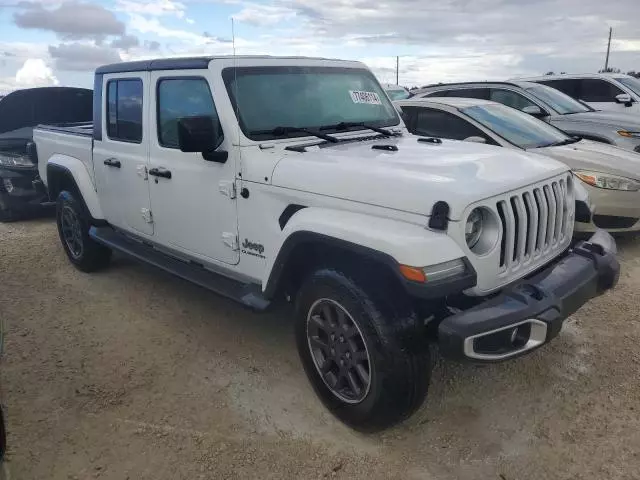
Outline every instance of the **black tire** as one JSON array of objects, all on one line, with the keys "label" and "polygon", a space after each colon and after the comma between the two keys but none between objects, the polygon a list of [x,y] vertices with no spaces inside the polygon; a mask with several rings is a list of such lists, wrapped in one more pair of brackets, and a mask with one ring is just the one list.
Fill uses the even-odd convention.
[{"label": "black tire", "polygon": [[[418,409],[426,397],[432,369],[432,349],[427,341],[425,329],[401,293],[373,283],[372,276],[364,274],[352,274],[329,268],[324,268],[314,272],[305,280],[298,293],[296,304],[296,340],[299,354],[306,373],[314,389],[326,407],[339,419],[356,430],[370,432],[381,430],[404,420]],[[328,363],[326,359],[343,347],[327,337],[317,325],[331,323],[322,318],[316,324],[314,312],[325,307],[334,305],[339,316],[356,326],[362,342],[347,340],[360,349],[346,361],[344,350]],[[366,375],[360,375],[355,380],[346,378],[366,370],[368,364],[369,383],[366,387]],[[339,390],[329,385],[337,378],[342,378],[343,389]],[[353,365],[356,354],[362,359],[367,355],[368,359],[354,369]],[[335,347],[327,350],[317,345],[325,340]],[[322,375],[320,363],[334,366],[324,370],[335,369]],[[349,316],[345,318],[335,305],[341,307]],[[360,387],[360,392],[348,385]],[[345,332],[355,330],[347,326]],[[343,368],[350,369],[345,376]],[[337,357],[343,366],[339,367]]]},{"label": "black tire", "polygon": [[[93,272],[104,268],[109,265],[112,253],[110,249],[96,242],[89,237],[90,220],[85,210],[76,195],[69,191],[61,191],[58,197],[56,208],[56,220],[60,239],[66,254],[75,267],[84,272]],[[69,239],[71,230],[73,239]]]}]

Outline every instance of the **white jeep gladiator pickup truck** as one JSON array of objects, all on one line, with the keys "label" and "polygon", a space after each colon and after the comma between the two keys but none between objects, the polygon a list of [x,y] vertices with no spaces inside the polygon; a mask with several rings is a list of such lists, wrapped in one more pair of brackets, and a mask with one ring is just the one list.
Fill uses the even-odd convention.
[{"label": "white jeep gladiator pickup truck", "polygon": [[280,298],[294,301],[297,348],[310,382],[328,409],[353,428],[368,431],[385,428],[409,416],[424,401],[430,379],[434,347],[449,358],[493,363],[528,353],[556,337],[565,319],[585,302],[617,284],[619,270],[613,238],[602,231],[570,248],[575,213],[574,182],[567,166],[545,157],[472,143],[411,136],[372,72],[359,62],[303,58],[219,57],[152,60],[103,66],[95,72],[93,125],[41,126],[34,133],[40,172],[57,204],[57,223],[63,248],[74,266],[87,273],[107,266],[113,250],[128,254],[261,311]]}]

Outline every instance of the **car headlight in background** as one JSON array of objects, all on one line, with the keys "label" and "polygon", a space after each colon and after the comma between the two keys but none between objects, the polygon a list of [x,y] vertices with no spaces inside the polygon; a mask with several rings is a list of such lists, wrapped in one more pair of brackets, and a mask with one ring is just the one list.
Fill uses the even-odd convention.
[{"label": "car headlight in background", "polygon": [[13,153],[8,152],[0,153],[0,167],[34,167],[35,165],[29,156],[25,154]]},{"label": "car headlight in background", "polygon": [[635,180],[610,174],[606,174],[598,172],[582,171],[574,171],[575,175],[580,179],[587,184],[598,188],[625,191],[636,191],[640,190],[640,182]]},{"label": "car headlight in background", "polygon": [[624,137],[631,138],[636,138],[640,139],[640,132],[636,131],[618,130],[620,131],[617,131],[618,134]]}]

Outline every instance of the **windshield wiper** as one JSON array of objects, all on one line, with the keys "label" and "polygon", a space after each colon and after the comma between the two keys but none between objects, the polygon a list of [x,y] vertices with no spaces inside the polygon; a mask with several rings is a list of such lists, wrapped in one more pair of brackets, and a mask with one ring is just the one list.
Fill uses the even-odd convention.
[{"label": "windshield wiper", "polygon": [[579,137],[575,137],[575,136],[560,141],[551,143],[552,144],[547,145],[547,147],[560,146],[567,145],[579,142],[583,138]]},{"label": "windshield wiper", "polygon": [[373,126],[367,124],[363,122],[342,122],[332,125],[328,125],[320,127],[320,130],[334,130],[339,131],[346,130],[353,127],[360,127],[371,130],[384,135],[389,136],[394,136],[398,135],[386,129]]},{"label": "windshield wiper", "polygon": [[337,138],[306,128],[286,126],[279,126],[272,129],[255,131],[250,131],[248,135],[262,135],[267,134],[277,136],[285,136],[291,133],[307,133],[307,134],[324,140],[333,143],[340,142]]}]

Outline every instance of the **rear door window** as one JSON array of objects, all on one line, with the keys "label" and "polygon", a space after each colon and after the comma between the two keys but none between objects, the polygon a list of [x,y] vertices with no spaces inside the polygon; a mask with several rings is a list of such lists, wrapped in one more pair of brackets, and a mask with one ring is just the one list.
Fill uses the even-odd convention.
[{"label": "rear door window", "polygon": [[136,143],[141,143],[143,127],[142,123],[143,113],[143,83],[141,79],[123,79],[121,80],[112,80],[107,83],[107,129],[108,137],[113,140]]},{"label": "rear door window", "polygon": [[521,94],[511,90],[493,88],[491,89],[490,100],[491,100],[521,111],[526,107],[531,106],[536,106],[534,103]]},{"label": "rear door window", "polygon": [[579,80],[575,79],[557,79],[553,80],[545,80],[538,82],[548,86],[556,89],[570,96],[575,99],[578,99],[580,95],[580,87]]}]

